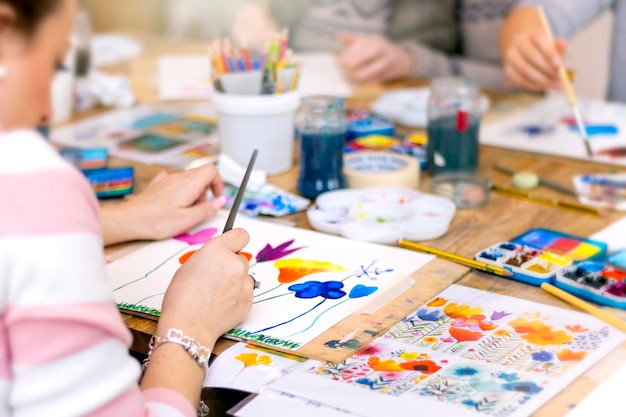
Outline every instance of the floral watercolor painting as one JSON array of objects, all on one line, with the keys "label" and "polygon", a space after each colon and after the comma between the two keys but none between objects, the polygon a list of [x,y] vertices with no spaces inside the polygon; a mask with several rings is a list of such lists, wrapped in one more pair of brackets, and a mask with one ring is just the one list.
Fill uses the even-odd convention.
[{"label": "floral watercolor painting", "polygon": [[409,415],[414,410],[429,410],[429,415],[520,417],[527,416],[579,376],[592,365],[624,341],[624,334],[592,316],[458,285],[452,285],[408,316],[388,331],[341,363],[333,364],[310,360],[291,373],[273,383],[272,388],[335,406],[345,405],[341,398],[351,398],[349,411],[362,416]]},{"label": "floral watercolor painting", "polygon": [[[406,280],[409,275],[431,260],[432,256],[388,246],[350,240],[313,231],[279,225],[239,216],[234,227],[246,228],[251,237],[249,244],[242,252],[250,261],[250,273],[260,284],[260,288],[255,290],[252,310],[246,320],[226,335],[233,339],[245,340],[286,350],[296,350],[315,338],[352,313],[358,312],[378,295]],[[117,305],[122,309],[130,312],[154,317],[159,315],[164,293],[175,272],[201,245],[220,233],[228,215],[223,211],[217,217],[185,234],[151,244],[107,265]]]}]

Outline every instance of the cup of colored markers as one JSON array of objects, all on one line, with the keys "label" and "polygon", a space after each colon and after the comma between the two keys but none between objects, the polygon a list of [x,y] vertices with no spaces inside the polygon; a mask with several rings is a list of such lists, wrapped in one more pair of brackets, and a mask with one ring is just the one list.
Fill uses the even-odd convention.
[{"label": "cup of colored markers", "polygon": [[265,56],[252,58],[245,47],[234,49],[228,39],[214,41],[211,48],[211,60],[214,73],[215,92],[212,96],[217,115],[222,152],[242,166],[246,164],[253,149],[259,149],[259,154],[255,167],[269,175],[281,174],[292,169],[294,160],[294,114],[300,103],[300,95],[297,90],[300,68],[293,60],[291,51],[287,47],[287,33],[285,29],[273,38],[267,49]]}]

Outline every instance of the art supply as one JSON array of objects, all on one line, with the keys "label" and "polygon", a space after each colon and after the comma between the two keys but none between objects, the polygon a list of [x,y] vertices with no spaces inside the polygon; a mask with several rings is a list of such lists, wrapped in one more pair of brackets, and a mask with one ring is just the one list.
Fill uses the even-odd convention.
[{"label": "art supply", "polygon": [[540,285],[543,290],[575,306],[614,326],[622,331],[626,332],[626,323],[610,313],[592,305],[548,283],[544,283]]},{"label": "art supply", "polygon": [[362,151],[346,154],[344,157],[344,172],[347,188],[393,187],[403,187],[413,189],[417,189],[419,184],[420,172],[418,161],[414,157],[386,152],[373,152]]},{"label": "art supply", "polygon": [[546,197],[524,191],[492,184],[491,187],[491,191],[506,196],[534,202],[554,207],[577,212],[583,214],[594,216],[600,216],[601,212],[596,208],[575,202],[560,200],[554,198]]},{"label": "art supply", "polygon": [[626,309],[626,269],[618,267],[606,262],[592,261],[585,261],[571,266],[558,272],[554,281],[554,285],[574,295],[601,305],[605,305],[617,308]]},{"label": "art supply", "polygon": [[[588,156],[592,158],[593,154],[589,141],[587,130],[583,121],[573,88],[566,69],[562,62],[558,69],[559,79],[563,90],[572,109],[578,129],[579,129]],[[537,9],[540,21],[550,43],[554,43],[555,41],[552,31],[542,7],[538,5]]]},{"label": "art supply", "polygon": [[374,114],[366,110],[347,110],[348,126],[346,137],[346,140],[350,141],[356,138],[375,134],[378,135],[393,136],[395,131],[395,126],[388,120],[380,116]]},{"label": "art supply", "polygon": [[351,239],[393,245],[400,239],[415,240],[432,240],[445,234],[456,211],[454,204],[447,199],[407,188],[397,187],[373,187],[361,189],[328,191],[319,195],[312,206],[307,211],[307,217],[312,228],[323,232],[341,235]]},{"label": "art supply", "polygon": [[466,266],[486,272],[506,277],[510,277],[514,274],[509,270],[503,267],[497,266],[483,262],[476,261],[476,260],[440,250],[432,248],[413,242],[401,239],[396,244],[400,247],[405,248],[425,253],[431,254],[444,259]]},{"label": "art supply", "polygon": [[220,93],[216,92],[213,96],[213,104],[217,113],[222,152],[229,156],[237,163],[243,166],[247,163],[251,150],[255,148],[259,148],[259,157],[256,163],[257,169],[265,171],[269,175],[275,175],[288,171],[293,167],[294,157],[294,114],[300,103],[300,95],[296,90],[282,94],[262,95],[237,95]]},{"label": "art supply", "polygon": [[108,163],[108,152],[107,148],[101,147],[96,148],[64,148],[59,150],[60,155],[74,166],[81,170],[99,169],[106,168]]},{"label": "art supply", "polygon": [[452,77],[435,79],[431,84],[431,93],[428,106],[428,170],[433,175],[451,172],[462,172],[473,173],[477,170],[479,155],[479,148],[478,133],[481,115],[479,89],[475,82],[465,78]]},{"label": "art supply", "polygon": [[485,177],[477,173],[457,172],[451,172],[434,175],[431,181],[431,193],[450,199],[459,208],[473,208],[481,206],[487,203],[489,199],[489,190],[491,186],[489,180]]},{"label": "art supply", "polygon": [[343,152],[347,127],[348,124],[343,99],[338,97],[322,95],[323,96],[310,96],[303,98],[296,115],[296,129],[299,145],[299,157],[300,167],[297,182],[298,193],[312,200],[324,192],[345,188],[345,177],[343,171]]},{"label": "art supply", "polygon": [[109,198],[118,198],[126,195],[132,193],[134,181],[134,167],[116,167],[112,168],[107,168],[82,171],[92,187],[97,197],[102,199]]},{"label": "art supply", "polygon": [[[577,192],[574,188],[563,185],[559,183],[544,179],[538,176],[538,184],[562,193],[574,196],[578,196]],[[492,167],[494,170],[511,175],[515,175],[517,171],[508,168],[497,164],[493,164]]]},{"label": "art supply", "polygon": [[[224,233],[232,229],[235,219],[239,210],[239,207],[242,200],[252,171],[258,154],[258,150],[254,149],[238,190],[235,199],[234,199],[226,222],[224,227],[223,232]],[[255,280],[255,289],[256,287],[257,282]]]},{"label": "art supply", "polygon": [[473,259],[509,269],[514,273],[510,278],[533,285],[539,285],[544,282],[552,282],[557,273],[575,262],[593,260],[601,257],[606,253],[607,245],[601,242],[549,229],[536,228],[528,231],[508,241],[499,242],[477,253]]},{"label": "art supply", "polygon": [[[426,128],[428,123],[428,105],[431,89],[427,87],[416,88],[396,89],[382,93],[372,104],[371,108],[374,112],[400,125],[411,128]],[[481,113],[485,113],[490,108],[490,99],[485,95],[481,95],[480,100]]]},{"label": "art supply", "polygon": [[613,209],[622,211],[626,210],[626,174],[616,173],[614,174],[587,174],[574,176],[574,184],[579,194],[580,201],[585,204],[596,207]]}]

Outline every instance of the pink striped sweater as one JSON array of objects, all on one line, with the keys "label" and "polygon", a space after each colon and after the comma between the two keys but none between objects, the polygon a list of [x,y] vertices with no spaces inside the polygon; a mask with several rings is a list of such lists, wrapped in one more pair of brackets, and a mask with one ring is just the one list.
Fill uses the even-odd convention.
[{"label": "pink striped sweater", "polygon": [[177,392],[164,389],[139,390],[136,382],[140,371],[138,363],[127,353],[132,337],[124,324],[114,303],[104,264],[98,204],[90,187],[81,174],[63,160],[45,140],[34,132],[21,131],[0,135],[0,417],[44,416],[196,416],[193,406]]}]

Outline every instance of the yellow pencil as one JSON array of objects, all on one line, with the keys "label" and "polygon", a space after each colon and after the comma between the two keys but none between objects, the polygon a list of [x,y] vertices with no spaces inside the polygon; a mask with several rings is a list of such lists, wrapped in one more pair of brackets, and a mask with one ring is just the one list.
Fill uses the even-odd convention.
[{"label": "yellow pencil", "polygon": [[[578,107],[576,97],[565,66],[562,63],[558,69],[559,78],[564,92],[572,110],[588,156],[593,156],[587,133],[587,131]],[[537,9],[540,22],[550,42],[554,43],[554,39],[553,34],[543,10],[542,6],[538,6]]]},{"label": "yellow pencil", "polygon": [[535,202],[559,208],[576,211],[580,213],[595,216],[600,216],[601,212],[596,208],[578,203],[560,200],[522,191],[515,189],[492,184],[491,186],[491,190],[502,195]]},{"label": "yellow pencil", "polygon": [[621,330],[626,332],[626,322],[621,320],[615,316],[578,298],[573,295],[554,286],[548,283],[542,283],[541,288],[545,291],[570,304],[577,307],[610,324]]},{"label": "yellow pencil", "polygon": [[397,246],[413,250],[420,252],[434,255],[440,258],[444,259],[466,266],[501,276],[510,277],[514,275],[510,270],[500,267],[492,265],[469,258],[464,257],[433,248],[410,241],[401,239],[397,241]]}]

